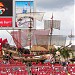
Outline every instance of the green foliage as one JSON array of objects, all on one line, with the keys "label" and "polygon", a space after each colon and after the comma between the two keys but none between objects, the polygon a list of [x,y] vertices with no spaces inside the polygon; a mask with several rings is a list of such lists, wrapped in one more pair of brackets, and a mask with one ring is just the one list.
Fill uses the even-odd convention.
[{"label": "green foliage", "polygon": [[57,50],[51,49],[50,48],[50,52],[49,50],[50,54],[53,54],[55,57],[56,51]]},{"label": "green foliage", "polygon": [[50,49],[50,53],[54,55],[55,57],[56,52],[59,51],[61,56],[64,58],[68,58],[70,56],[69,51],[69,50],[65,48],[61,49],[59,48],[57,49]]},{"label": "green foliage", "polygon": [[69,50],[65,48],[61,49],[61,55],[65,58],[66,58],[70,57]]}]

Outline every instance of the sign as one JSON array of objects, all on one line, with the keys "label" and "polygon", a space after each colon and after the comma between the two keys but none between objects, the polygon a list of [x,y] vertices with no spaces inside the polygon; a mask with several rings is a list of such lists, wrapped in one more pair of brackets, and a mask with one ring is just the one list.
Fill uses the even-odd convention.
[{"label": "sign", "polygon": [[[0,0],[0,28],[3,29],[1,28],[7,29],[9,28],[7,27],[13,27],[12,22],[13,24],[12,20],[13,22],[13,0]],[[5,27],[6,28],[4,28],[4,27]]]},{"label": "sign", "polygon": [[13,14],[13,0],[0,0],[0,16],[12,16]]},{"label": "sign", "polygon": [[0,27],[12,27],[12,18],[0,18]]},{"label": "sign", "polygon": [[[27,14],[27,13],[31,14],[29,13],[34,11],[34,2],[32,1],[17,1],[15,2],[16,6],[16,23],[15,27],[22,28],[29,28],[30,24],[30,18],[25,16],[23,16],[23,17],[18,19],[18,15],[21,14]],[[33,19],[31,22],[33,28]]]},{"label": "sign", "polygon": [[[34,11],[34,1],[30,0],[0,0],[0,29],[20,29],[24,28],[25,29],[29,28],[30,24],[30,20],[29,16],[28,19],[25,15],[23,18],[18,19],[17,16],[18,14],[22,14],[29,13]],[[35,24],[34,26],[35,20],[34,23],[32,19],[31,23],[34,30],[35,26]]]}]

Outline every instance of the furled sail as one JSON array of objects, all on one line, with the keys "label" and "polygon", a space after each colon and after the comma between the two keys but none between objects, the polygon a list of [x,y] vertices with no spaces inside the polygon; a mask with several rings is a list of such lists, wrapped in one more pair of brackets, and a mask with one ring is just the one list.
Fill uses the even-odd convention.
[{"label": "furled sail", "polygon": [[26,13],[22,14],[24,13],[20,14],[17,14],[17,19],[24,18],[24,17],[27,18],[25,17],[29,18],[33,18],[40,21],[43,19],[44,13],[45,12],[32,12],[30,13]]}]

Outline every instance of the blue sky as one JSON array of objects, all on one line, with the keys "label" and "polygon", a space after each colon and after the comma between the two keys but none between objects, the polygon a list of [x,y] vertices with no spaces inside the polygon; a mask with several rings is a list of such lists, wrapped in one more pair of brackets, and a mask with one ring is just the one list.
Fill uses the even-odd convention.
[{"label": "blue sky", "polygon": [[33,6],[33,1],[16,1],[16,7],[20,7],[29,6],[28,4],[30,3],[30,6]]}]

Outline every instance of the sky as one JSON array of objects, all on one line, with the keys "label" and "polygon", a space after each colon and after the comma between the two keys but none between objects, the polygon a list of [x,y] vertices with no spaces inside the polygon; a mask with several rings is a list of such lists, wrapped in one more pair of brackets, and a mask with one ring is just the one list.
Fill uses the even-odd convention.
[{"label": "sky", "polygon": [[[71,34],[71,30],[72,32],[72,34],[75,35],[75,25],[74,20],[75,16],[74,11],[75,13],[75,6],[74,2],[75,4],[74,0],[37,0],[36,3],[36,9],[38,9],[37,13],[38,11],[41,12],[39,11],[44,12],[45,12],[43,19],[44,20],[50,20],[52,16],[53,13],[53,19],[56,20],[60,20],[61,22],[60,26],[60,30],[54,29],[53,30],[53,34],[60,35],[66,35],[67,36]],[[37,28],[43,28],[43,22],[39,22],[39,26],[37,23]],[[75,44],[75,40],[74,42],[75,38],[71,39],[73,40],[72,43]],[[69,37],[67,41],[68,43],[69,41]]]},{"label": "sky", "polygon": [[[36,12],[45,12],[43,19],[41,22],[39,21],[36,22],[36,25],[37,29],[41,29],[42,28],[43,30],[44,26],[44,20],[50,20],[52,16],[52,12],[53,14],[53,19],[58,20],[62,21],[61,22],[60,29],[61,30],[53,29],[53,34],[62,35],[67,35],[67,36],[71,34],[71,30],[72,32],[72,34],[75,35],[75,28],[74,24],[75,26],[74,20],[75,16],[74,11],[75,13],[75,6],[74,2],[75,4],[74,0],[36,0]],[[8,37],[6,38],[10,39],[10,43],[9,41],[10,44],[12,42],[12,38],[11,40],[12,37],[10,37],[10,35],[5,31],[0,31],[0,37],[4,37],[2,38]],[[74,40],[73,39],[73,44],[75,44]]]},{"label": "sky", "polygon": [[[48,1],[44,0],[37,0],[36,4],[37,2],[36,9],[38,9],[38,11],[46,12],[45,13],[43,19],[44,20],[50,20],[51,16],[52,18],[52,12],[53,14],[53,19],[58,20],[62,21],[61,22],[61,25],[60,26],[61,30],[60,31],[56,30],[58,32],[60,32],[60,34],[67,35],[68,33],[68,36],[71,32],[71,29],[74,35],[74,15],[75,17],[74,12],[74,0],[64,0],[66,1],[62,0],[46,0]],[[39,27],[37,28],[40,28],[40,26],[44,26],[42,24],[37,26]]]},{"label": "sky", "polygon": [[31,5],[29,6],[33,6],[33,2],[29,2],[31,3],[28,5],[28,2],[27,0],[26,2],[24,1],[20,2],[22,1],[16,1],[16,7],[21,7],[21,8],[25,6],[27,6]]}]

